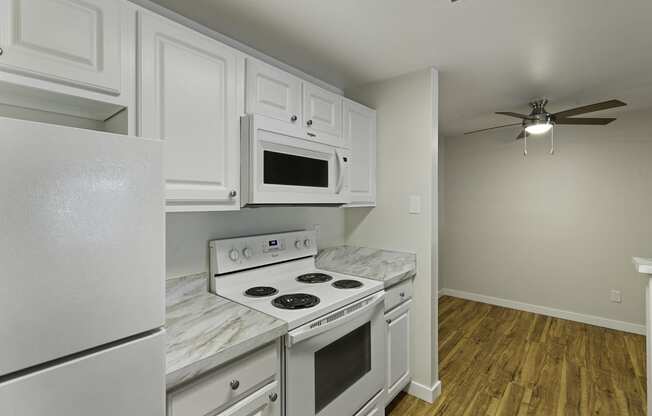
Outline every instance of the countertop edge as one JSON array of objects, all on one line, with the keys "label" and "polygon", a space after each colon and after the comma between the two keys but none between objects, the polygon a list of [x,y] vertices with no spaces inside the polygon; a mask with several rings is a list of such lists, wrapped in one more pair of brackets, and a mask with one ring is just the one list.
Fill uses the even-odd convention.
[{"label": "countertop edge", "polygon": [[231,346],[221,351],[166,374],[166,390],[169,391],[177,387],[216,369],[267,344],[272,342],[287,334],[288,330],[287,322],[271,329],[266,332],[255,336],[237,345]]}]

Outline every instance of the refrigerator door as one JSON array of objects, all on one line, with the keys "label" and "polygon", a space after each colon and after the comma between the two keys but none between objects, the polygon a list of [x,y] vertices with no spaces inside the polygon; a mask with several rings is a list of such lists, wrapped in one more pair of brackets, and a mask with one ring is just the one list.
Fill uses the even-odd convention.
[{"label": "refrigerator door", "polygon": [[0,414],[8,416],[40,416],[44,415],[63,416],[161,416],[165,414],[165,367],[164,358],[165,338],[163,330],[155,334],[75,359],[0,383]]},{"label": "refrigerator door", "polygon": [[0,337],[0,376],[19,370],[163,326],[164,322],[164,203],[161,159],[162,143],[158,141],[10,119],[0,118]]}]

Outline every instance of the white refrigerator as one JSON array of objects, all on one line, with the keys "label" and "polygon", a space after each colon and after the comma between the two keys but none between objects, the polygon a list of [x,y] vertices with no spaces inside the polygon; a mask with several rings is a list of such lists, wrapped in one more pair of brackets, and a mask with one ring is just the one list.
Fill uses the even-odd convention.
[{"label": "white refrigerator", "polygon": [[164,292],[164,204],[162,170],[162,145],[160,141],[10,119],[0,118],[0,416],[89,416],[160,416],[164,414],[165,381]]}]

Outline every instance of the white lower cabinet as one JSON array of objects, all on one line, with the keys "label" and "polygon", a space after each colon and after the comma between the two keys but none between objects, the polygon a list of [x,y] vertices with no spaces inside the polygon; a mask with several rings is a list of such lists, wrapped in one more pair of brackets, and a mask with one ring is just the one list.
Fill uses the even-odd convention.
[{"label": "white lower cabinet", "polygon": [[164,140],[164,171],[167,211],[215,211],[239,209],[240,135],[240,118],[244,101],[244,58],[238,51],[174,22],[142,10],[139,14],[140,64],[139,122],[141,136]]},{"label": "white lower cabinet", "polygon": [[385,404],[390,402],[411,382],[410,359],[410,344],[409,346],[411,318],[410,314],[412,286],[412,281],[410,280],[387,290],[387,297],[405,299],[397,306],[393,305],[391,309],[386,308],[385,317],[387,328],[386,334],[387,358],[386,369],[387,373],[386,378],[387,382]]},{"label": "white lower cabinet", "polygon": [[276,342],[239,358],[237,360],[172,391],[167,393],[167,416],[203,416],[207,415],[224,416],[281,416],[280,342]]}]

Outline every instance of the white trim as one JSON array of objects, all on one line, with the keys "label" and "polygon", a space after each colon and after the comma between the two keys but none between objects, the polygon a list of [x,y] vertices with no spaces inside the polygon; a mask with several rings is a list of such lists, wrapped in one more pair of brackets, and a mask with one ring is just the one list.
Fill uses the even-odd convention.
[{"label": "white trim", "polygon": [[236,40],[203,25],[182,15],[153,2],[150,0],[130,0],[130,2],[169,19],[238,50],[244,53],[292,74],[306,81],[310,82],[336,94],[343,95],[343,91],[339,88],[310,75],[281,61]]},{"label": "white trim", "polygon": [[469,300],[509,308],[543,315],[587,324],[642,335],[646,335],[646,329],[644,325],[621,321],[563,310],[499,298],[468,292],[451,289],[440,289],[439,296],[445,295]]},{"label": "white trim", "polygon": [[441,393],[441,381],[437,380],[432,387],[425,386],[415,381],[411,381],[405,390],[409,394],[429,403],[434,403]]}]

